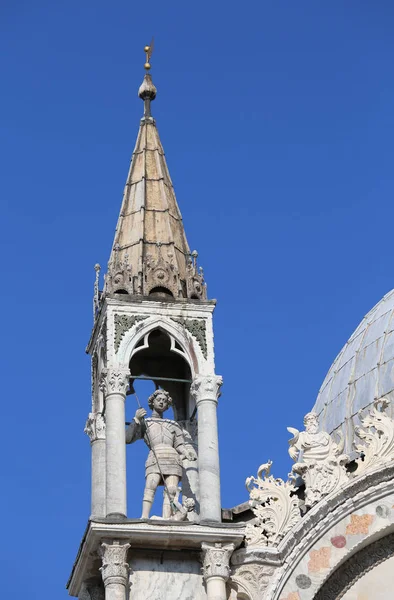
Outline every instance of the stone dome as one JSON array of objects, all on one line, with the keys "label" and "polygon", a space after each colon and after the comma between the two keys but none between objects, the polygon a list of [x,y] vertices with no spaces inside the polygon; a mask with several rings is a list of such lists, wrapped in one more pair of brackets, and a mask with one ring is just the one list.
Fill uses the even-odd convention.
[{"label": "stone dome", "polygon": [[[318,414],[321,428],[329,433],[342,430],[346,440],[345,451],[350,454],[354,449],[353,442],[355,440],[354,427],[359,424],[359,411],[365,409],[371,405],[375,399],[383,397],[394,398],[394,289],[381,299],[364,318],[339,353],[328,372],[321,387],[313,410]],[[387,414],[394,416],[394,408],[390,405],[387,410]]]}]

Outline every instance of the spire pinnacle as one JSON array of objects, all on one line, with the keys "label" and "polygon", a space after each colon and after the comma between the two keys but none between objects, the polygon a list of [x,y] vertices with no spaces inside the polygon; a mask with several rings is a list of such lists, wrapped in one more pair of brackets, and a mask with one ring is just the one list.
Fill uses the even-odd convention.
[{"label": "spire pinnacle", "polygon": [[140,98],[144,101],[144,119],[151,118],[151,110],[150,105],[151,101],[155,99],[157,91],[156,87],[153,83],[151,75],[148,72],[151,69],[150,60],[153,50],[153,37],[149,46],[145,46],[144,50],[146,54],[146,61],[144,67],[147,72],[145,73],[144,79],[139,89],[138,94]]}]

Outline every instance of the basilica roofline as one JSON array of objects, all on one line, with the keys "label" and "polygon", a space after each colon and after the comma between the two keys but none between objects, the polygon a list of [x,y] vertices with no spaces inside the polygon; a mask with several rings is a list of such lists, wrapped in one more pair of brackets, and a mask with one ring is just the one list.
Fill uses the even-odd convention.
[{"label": "basilica roofline", "polygon": [[125,540],[130,544],[131,548],[155,550],[160,551],[173,549],[179,553],[179,549],[195,551],[200,553],[202,543],[226,544],[233,543],[237,549],[243,541],[245,533],[245,524],[239,522],[237,525],[216,523],[211,525],[207,524],[194,525],[189,522],[177,522],[160,520],[122,519],[117,520],[106,518],[89,521],[75,560],[70,577],[66,585],[71,596],[78,596],[82,582],[90,571],[95,572],[96,568],[93,557],[96,553],[103,540],[110,539]]}]

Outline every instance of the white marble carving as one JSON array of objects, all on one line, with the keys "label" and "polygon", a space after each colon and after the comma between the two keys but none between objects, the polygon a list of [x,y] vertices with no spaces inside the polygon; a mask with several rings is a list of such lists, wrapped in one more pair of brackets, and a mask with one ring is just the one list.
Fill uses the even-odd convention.
[{"label": "white marble carving", "polygon": [[331,435],[323,431],[319,431],[318,418],[316,414],[312,412],[303,417],[306,430],[300,433],[297,429],[288,427],[288,431],[294,436],[289,442],[289,454],[293,460],[298,461],[292,468],[293,477],[301,476],[305,483],[305,503],[307,507],[311,507],[325,496],[349,482],[345,466],[349,461],[349,457],[343,453],[344,442],[342,438],[339,444],[335,443]]},{"label": "white marble carving", "polygon": [[89,436],[91,443],[99,439],[105,439],[105,420],[104,416],[100,413],[89,413],[84,430],[84,432]]},{"label": "white marble carving", "polygon": [[190,393],[195,400],[197,405],[205,400],[214,400],[216,403],[220,395],[220,389],[223,383],[223,380],[221,376],[214,375],[206,376],[198,375],[191,384]]},{"label": "white marble carving", "polygon": [[101,374],[100,387],[106,396],[110,394],[120,394],[125,395],[129,384],[130,370],[126,367],[115,367],[113,368],[103,369]]},{"label": "white marble carving", "polygon": [[359,413],[362,426],[355,428],[355,432],[358,438],[362,440],[363,444],[355,444],[355,448],[361,456],[357,459],[358,467],[356,473],[358,475],[363,473],[370,469],[385,463],[394,459],[394,422],[385,412],[389,404],[388,399],[382,398],[375,401],[373,406],[369,413],[364,417]]},{"label": "white marble carving", "polygon": [[127,554],[130,544],[119,544],[119,542],[114,542],[113,544],[103,543],[101,545],[101,551],[102,563],[101,572],[105,587],[110,583],[113,584],[117,584],[126,585],[129,572],[129,565],[126,561]]},{"label": "white marble carving", "polygon": [[215,543],[217,544],[202,543],[202,560],[203,564],[202,571],[204,579],[206,580],[212,577],[219,577],[227,581],[230,575],[230,568],[229,564],[231,556],[234,550],[234,544],[225,544]]},{"label": "white marble carving", "polygon": [[293,483],[289,481],[285,482],[281,479],[269,475],[272,461],[258,467],[257,478],[251,476],[246,479],[246,484],[250,497],[249,503],[256,518],[254,522],[248,523],[246,529],[246,542],[248,546],[277,545],[284,536],[301,518],[298,497],[291,494],[296,491]]}]

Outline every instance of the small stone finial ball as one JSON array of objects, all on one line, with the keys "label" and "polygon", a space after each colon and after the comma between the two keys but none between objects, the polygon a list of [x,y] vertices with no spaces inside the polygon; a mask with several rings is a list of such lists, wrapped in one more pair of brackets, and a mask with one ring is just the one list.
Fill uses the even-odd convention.
[{"label": "small stone finial ball", "polygon": [[145,70],[150,70],[151,66],[149,62],[146,62],[144,65]]},{"label": "small stone finial ball", "polygon": [[149,52],[150,48],[151,47],[147,45],[147,46],[144,47],[144,51],[145,53]]},{"label": "small stone finial ball", "polygon": [[193,258],[194,257],[196,258],[198,257],[198,253],[197,250],[193,250],[191,254]]},{"label": "small stone finial ball", "polygon": [[101,268],[100,264],[96,263],[94,266],[94,270],[97,272],[98,270],[99,272]]}]

